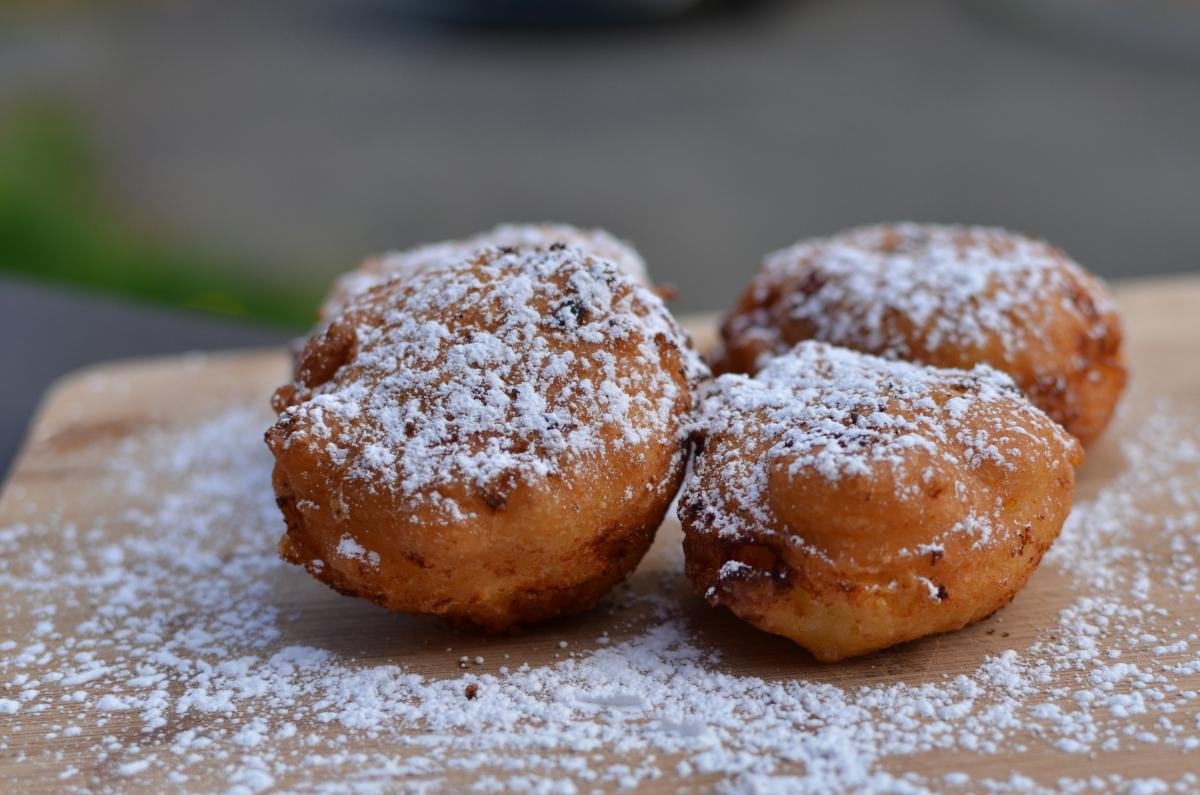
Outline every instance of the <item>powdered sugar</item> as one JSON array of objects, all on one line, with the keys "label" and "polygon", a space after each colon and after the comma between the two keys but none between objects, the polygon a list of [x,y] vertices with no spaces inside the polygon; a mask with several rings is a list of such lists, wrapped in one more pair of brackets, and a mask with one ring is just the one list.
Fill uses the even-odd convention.
[{"label": "powdered sugar", "polygon": [[349,535],[343,535],[340,539],[335,551],[340,555],[347,558],[364,562],[368,565],[374,568],[378,567],[380,560],[379,553],[367,550]]},{"label": "powdered sugar", "polygon": [[562,243],[613,263],[637,282],[649,286],[645,262],[634,248],[602,229],[584,229],[561,223],[501,224],[493,229],[462,240],[452,240],[422,245],[408,250],[392,252],[369,259],[356,269],[340,276],[321,310],[321,317],[327,320],[337,315],[357,297],[377,285],[392,279],[407,280],[425,270],[458,263],[484,248],[547,248],[556,243]]},{"label": "powdered sugar", "polygon": [[[1054,343],[1044,338],[1049,317],[1044,302],[1054,300],[1059,310],[1100,336],[1107,332],[1096,314],[1114,311],[1109,298],[1083,270],[1052,245],[994,228],[902,223],[857,228],[833,237],[808,240],[769,255],[753,288],[757,301],[764,301],[772,287],[785,279],[803,279],[807,288],[789,291],[780,297],[786,317],[810,325],[814,338],[899,359],[946,350],[940,361],[954,361],[955,352],[987,350],[995,365],[1016,360],[1028,346]],[[730,330],[736,335],[753,334],[763,338],[772,351],[788,347],[777,326],[761,317],[759,313],[732,318]],[[1091,285],[1086,308],[1076,299],[1082,285]]]},{"label": "powdered sugar", "polygon": [[659,299],[609,264],[562,245],[546,249],[484,250],[469,261],[423,272],[404,282],[393,282],[351,304],[344,315],[319,334],[333,338],[351,328],[355,342],[348,360],[326,383],[297,385],[299,392],[272,432],[271,442],[277,453],[300,443],[367,488],[389,488],[412,508],[439,521],[459,521],[470,512],[452,495],[462,482],[498,501],[517,482],[534,482],[552,475],[565,479],[616,454],[636,455],[640,445],[679,444],[682,414],[690,408],[690,390],[707,370]]},{"label": "powdered sugar", "polygon": [[[685,486],[683,504],[703,519],[704,531],[730,537],[768,531],[776,523],[768,516],[770,471],[784,461],[791,475],[810,469],[831,482],[858,476],[876,477],[881,468],[889,472],[900,498],[926,499],[923,486],[932,476],[932,467],[960,474],[958,498],[965,498],[961,479],[986,467],[1013,468],[1023,462],[1015,438],[1054,438],[1057,452],[1073,449],[1075,442],[1020,395],[1010,378],[982,364],[969,371],[929,368],[880,358],[808,340],[766,363],[755,377],[727,373],[705,388],[693,428],[703,441],[717,436],[735,441],[733,445],[703,445],[705,477],[694,471]],[[1001,505],[965,505],[963,519],[949,532],[969,533],[980,544],[990,541]],[[1046,447],[1044,467],[1069,466]]]},{"label": "powdered sugar", "polygon": [[[1163,407],[1149,420],[1123,423],[1126,465],[1098,495],[1081,501],[1031,591],[985,625],[844,666],[816,667],[798,650],[688,601],[675,530],[668,530],[629,587],[611,597],[561,649],[561,627],[494,642],[457,635],[326,592],[278,560],[273,547],[279,524],[268,486],[270,460],[256,438],[265,414],[248,408],[218,411],[196,426],[146,434],[110,457],[82,500],[121,508],[70,517],[54,502],[18,511],[6,500],[7,525],[0,527],[0,699],[0,753],[13,768],[72,792],[174,786],[191,791],[586,791],[647,783],[733,792],[936,791],[1195,791],[1200,675],[1196,580],[1200,511],[1195,407]],[[1167,748],[1178,766],[1152,771],[1128,766],[1129,753]],[[412,647],[447,648],[441,667],[404,663]],[[1054,779],[1055,762],[1086,756],[1090,776]],[[1029,622],[1042,598],[1062,605],[1056,622],[1041,628]],[[924,754],[961,754],[951,771],[929,768]],[[746,667],[772,658],[771,677],[747,675]],[[456,661],[485,657],[465,672]],[[1152,574],[1143,600],[1142,572]],[[604,631],[611,642],[588,643]]]}]

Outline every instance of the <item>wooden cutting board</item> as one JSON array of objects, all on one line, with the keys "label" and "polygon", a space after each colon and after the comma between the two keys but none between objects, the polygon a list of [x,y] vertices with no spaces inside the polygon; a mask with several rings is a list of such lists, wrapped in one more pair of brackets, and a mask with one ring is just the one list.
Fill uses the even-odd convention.
[{"label": "wooden cutting board", "polygon": [[[286,378],[290,358],[282,349],[247,353],[195,355],[101,365],[63,379],[47,396],[0,499],[0,780],[7,791],[65,789],[222,791],[237,783],[229,769],[240,748],[236,736],[201,748],[185,779],[171,779],[173,744],[181,730],[230,721],[229,713],[192,711],[148,731],[140,710],[115,710],[99,718],[94,704],[106,685],[103,674],[78,684],[44,676],[65,666],[62,644],[78,644],[75,628],[107,609],[87,593],[112,593],[110,584],[87,592],[58,564],[82,546],[97,547],[146,530],[131,511],[153,506],[163,493],[186,493],[217,462],[191,450],[189,462],[178,467],[160,441],[239,407],[268,421],[267,396]],[[460,677],[464,655],[468,670],[494,674],[500,664],[544,666],[599,648],[602,634],[614,643],[635,634],[649,608],[636,602],[639,593],[678,600],[698,642],[721,652],[721,671],[783,682],[807,679],[848,689],[894,683],[921,684],[975,671],[987,657],[1044,640],[1080,588],[1065,562],[1044,566],[1010,607],[977,626],[838,665],[820,666],[788,642],[754,631],[693,597],[677,571],[679,528],[672,518],[628,587],[588,615],[502,638],[480,638],[443,629],[433,622],[390,615],[364,602],[338,596],[294,568],[271,569],[260,584],[282,612],[283,637],[265,641],[262,654],[296,643],[323,648],[365,667],[394,662],[426,677]],[[1122,284],[1117,290],[1126,326],[1132,380],[1117,424],[1093,451],[1079,475],[1079,501],[1096,500],[1131,464],[1122,450],[1157,413],[1174,412],[1182,429],[1200,426],[1200,276]],[[1160,777],[1170,781],[1200,769],[1200,752],[1170,742],[1131,742],[1113,750],[1071,754],[1014,729],[1013,752],[926,751],[883,758],[877,767],[895,774],[912,771],[937,788],[959,782],[940,778],[947,770],[966,772],[971,791],[984,779],[1009,780],[1014,771],[1048,787],[1064,776]],[[279,763],[271,772],[270,788],[308,787],[353,779],[353,759],[319,769]],[[404,757],[413,753],[380,736],[346,740],[342,727],[315,722],[299,727],[300,736],[327,737],[331,745]],[[656,762],[665,773],[640,783],[653,790],[703,789],[722,780],[720,773],[677,777],[678,756],[665,754]],[[1126,649],[1122,661],[1152,668],[1195,660],[1198,642],[1183,650],[1154,652],[1148,642]],[[1161,601],[1165,616],[1200,633],[1195,593]],[[211,522],[211,551],[235,562],[241,547],[229,547],[221,533],[240,519],[228,516]],[[1186,699],[1172,719],[1199,737],[1200,702]],[[1179,510],[1179,497],[1153,496],[1145,523]],[[443,787],[453,790],[477,780],[478,769],[438,774]],[[687,323],[702,346],[713,340],[715,319],[706,316]],[[119,642],[90,642],[99,660],[122,654]],[[1200,674],[1182,674],[1170,681],[1181,690],[1200,690]],[[1168,555],[1162,540],[1146,534],[1149,553]],[[135,500],[113,484],[143,483]],[[403,778],[397,773],[374,782],[394,789]],[[1154,714],[1129,717],[1130,725],[1150,724]],[[622,761],[622,755],[602,748],[605,761]],[[635,767],[644,760],[640,751],[625,760]],[[261,543],[271,547],[282,523]],[[136,453],[140,444],[162,456]],[[28,568],[41,559],[45,575]],[[1172,440],[1193,445],[1199,435]],[[139,611],[137,597],[122,610]],[[609,788],[613,780],[583,786]]]}]

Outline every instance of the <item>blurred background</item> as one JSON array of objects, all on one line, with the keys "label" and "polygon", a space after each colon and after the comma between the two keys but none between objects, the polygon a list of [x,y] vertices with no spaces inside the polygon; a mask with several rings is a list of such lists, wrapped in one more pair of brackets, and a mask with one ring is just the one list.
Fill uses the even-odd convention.
[{"label": "blurred background", "polygon": [[719,310],[732,303],[765,252],[798,239],[870,221],[905,219],[994,223],[1052,240],[1111,280],[1200,269],[1200,3],[1189,0],[723,0],[245,0],[241,2],[0,0],[0,317],[7,388],[0,406],[0,469],[9,457],[45,381],[79,363],[123,355],[280,342],[305,327],[330,279],[367,253],[468,234],[504,221],[558,220],[606,227],[639,246],[657,280],[678,285],[677,312]]}]

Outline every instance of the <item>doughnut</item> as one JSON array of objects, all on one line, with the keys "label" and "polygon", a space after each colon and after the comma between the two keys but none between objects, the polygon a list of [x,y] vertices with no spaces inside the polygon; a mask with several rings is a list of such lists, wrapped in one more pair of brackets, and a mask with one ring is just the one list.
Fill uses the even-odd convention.
[{"label": "doughnut", "polygon": [[711,605],[723,605],[748,623],[796,642],[822,661],[836,661],[934,633],[955,630],[988,616],[1013,599],[1056,537],[1070,509],[1076,468],[1084,455],[1078,442],[1027,400],[1009,377],[983,364],[967,370],[933,368],[878,357],[807,340],[763,363],[758,375],[724,374],[703,388],[693,427],[697,454],[679,504],[687,577]]},{"label": "doughnut", "polygon": [[279,415],[265,437],[275,461],[273,484],[287,528],[279,546],[283,557],[342,593],[361,597],[395,611],[435,617],[491,633],[590,608],[602,594],[634,568],[648,547],[682,480],[688,450],[687,429],[696,385],[708,374],[705,365],[660,299],[612,263],[559,243],[546,248],[482,249],[462,261],[370,287],[308,340],[299,358],[295,381],[278,389],[272,402]]},{"label": "doughnut", "polygon": [[1092,444],[1107,426],[1127,379],[1121,349],[1122,332],[1114,303],[1104,286],[1054,246],[996,228],[903,223],[861,227],[827,238],[808,240],[770,255],[721,329],[722,341],[712,358],[716,372],[754,372],[764,357],[784,351],[801,340],[814,339],[879,355],[943,367],[969,368],[982,362],[1009,374],[1034,403],[1086,445]]},{"label": "doughnut", "polygon": [[504,224],[462,240],[451,240],[422,245],[408,250],[393,252],[368,258],[355,269],[339,277],[319,311],[320,320],[329,321],[356,297],[378,284],[392,278],[406,279],[423,270],[460,261],[483,247],[545,247],[561,242],[599,258],[608,260],[641,284],[651,287],[644,260],[634,248],[602,229],[583,229],[560,223]]}]

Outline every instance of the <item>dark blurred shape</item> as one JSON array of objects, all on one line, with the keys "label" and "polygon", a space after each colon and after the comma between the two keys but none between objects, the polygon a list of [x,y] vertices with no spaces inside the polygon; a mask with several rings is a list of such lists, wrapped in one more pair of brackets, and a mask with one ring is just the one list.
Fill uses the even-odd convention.
[{"label": "dark blurred shape", "polygon": [[390,0],[400,9],[416,16],[438,21],[493,26],[560,26],[625,23],[661,19],[678,15],[702,5],[705,0]]}]

